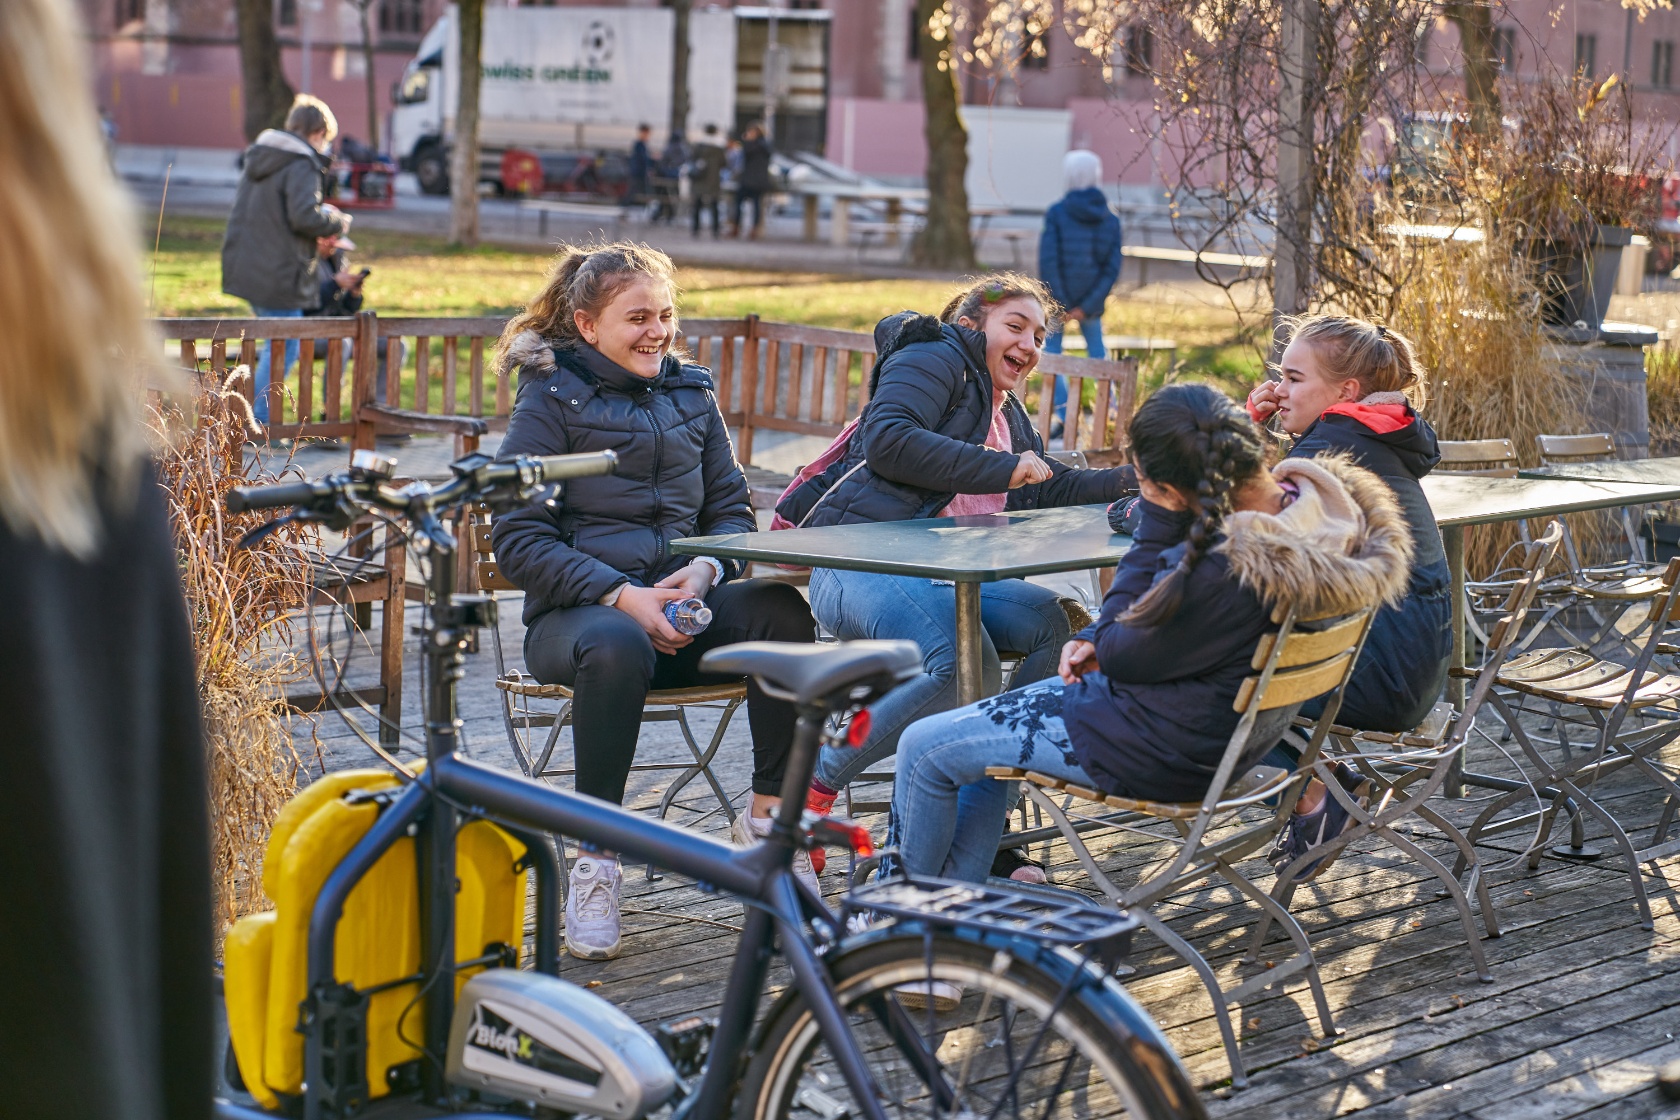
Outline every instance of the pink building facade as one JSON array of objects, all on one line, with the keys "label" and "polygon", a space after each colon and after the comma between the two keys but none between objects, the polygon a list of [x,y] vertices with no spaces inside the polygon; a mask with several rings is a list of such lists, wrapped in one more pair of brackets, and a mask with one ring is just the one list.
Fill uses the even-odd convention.
[{"label": "pink building facade", "polygon": [[[100,103],[114,119],[123,143],[234,149],[244,143],[234,0],[80,0],[91,35]],[[924,157],[919,69],[912,31],[914,0],[781,0],[778,8],[825,8],[830,14],[822,149],[828,160],[862,173],[905,182],[922,176]],[[1107,179],[1139,193],[1162,186],[1150,81],[1142,72],[1155,61],[1148,29],[1132,29],[1117,51],[1111,80],[1097,59],[1070,40],[1058,19],[1037,43],[1019,48],[1023,62],[1005,79],[974,70],[959,75],[964,105],[1054,111],[1070,146],[1092,148],[1104,158]],[[1641,114],[1680,120],[1680,76],[1673,59],[1680,39],[1680,11],[1657,11],[1642,21],[1610,0],[1502,0],[1495,16],[1503,52],[1516,75],[1580,68],[1600,77],[1618,71],[1630,82]],[[352,0],[275,0],[276,21],[289,81],[331,103],[346,134],[364,139],[367,89],[356,6]],[[391,87],[446,0],[371,0],[376,95],[381,121],[390,108]],[[1442,20],[1419,43],[1419,61],[1449,84],[1457,67],[1457,32]],[[657,0],[621,0],[614,6],[657,7]]]}]

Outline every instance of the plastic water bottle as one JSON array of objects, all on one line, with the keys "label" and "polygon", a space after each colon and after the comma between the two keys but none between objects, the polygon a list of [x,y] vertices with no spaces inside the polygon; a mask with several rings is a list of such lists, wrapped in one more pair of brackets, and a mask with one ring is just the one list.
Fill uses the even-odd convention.
[{"label": "plastic water bottle", "polygon": [[664,613],[671,626],[680,633],[690,636],[697,635],[706,629],[712,620],[713,612],[703,601],[695,596],[666,602]]}]

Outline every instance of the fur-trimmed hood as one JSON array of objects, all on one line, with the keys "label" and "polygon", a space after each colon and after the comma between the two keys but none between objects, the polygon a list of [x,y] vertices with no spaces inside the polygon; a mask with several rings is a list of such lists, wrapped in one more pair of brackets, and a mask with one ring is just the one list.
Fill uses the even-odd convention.
[{"label": "fur-trimmed hood", "polygon": [[1406,594],[1414,546],[1410,530],[1395,495],[1379,477],[1343,454],[1282,460],[1272,471],[1276,478],[1297,483],[1300,495],[1277,515],[1247,510],[1228,515],[1223,526],[1224,538],[1214,549],[1225,556],[1239,582],[1273,608],[1291,606],[1310,617],[1347,613],[1377,604],[1396,605]]},{"label": "fur-trimmed hood", "polygon": [[537,331],[528,329],[518,333],[510,343],[502,358],[507,369],[520,367],[544,374],[552,373],[556,367],[552,342],[543,338]]}]

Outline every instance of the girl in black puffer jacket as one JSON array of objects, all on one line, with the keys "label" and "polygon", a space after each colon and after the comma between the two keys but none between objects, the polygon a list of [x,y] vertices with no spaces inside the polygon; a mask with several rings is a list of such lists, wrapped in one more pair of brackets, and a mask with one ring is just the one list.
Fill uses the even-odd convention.
[{"label": "girl in black puffer jacket", "polygon": [[[1113,500],[1135,485],[1133,469],[1078,470],[1044,457],[1044,447],[1014,389],[1035,369],[1057,306],[1040,281],[1007,273],[988,278],[955,295],[938,318],[906,311],[882,320],[875,330],[877,353],[869,403],[844,457],[783,497],[777,512],[791,523],[814,526],[981,514]],[[821,810],[856,773],[895,750],[901,730],[918,718],[955,707],[960,701],[955,676],[955,589],[946,582],[874,573],[816,569],[810,583],[812,609],[820,621],[841,639],[912,639],[924,654],[924,674],[873,705],[870,738],[861,750],[824,748],[808,803]],[[982,586],[983,671],[988,693],[997,691],[1001,677],[997,648],[1026,654],[1012,681],[1018,687],[1050,675],[1072,630],[1053,590],[1013,578]]]},{"label": "girl in black puffer jacket", "polygon": [[[595,250],[565,249],[543,292],[504,332],[499,358],[520,373],[518,397],[500,453],[507,457],[613,450],[619,458],[615,474],[572,481],[546,501],[497,518],[491,541],[503,573],[525,591],[526,663],[539,682],[571,686],[578,791],[617,803],[622,801],[648,690],[714,683],[697,665],[710,648],[747,640],[813,641],[815,625],[799,591],[782,583],[742,579],[738,563],[672,555],[668,542],[684,536],[752,531],[755,526],[743,472],[734,457],[708,369],[680,361],[671,351],[677,334],[672,264],[662,252],[620,243]],[[617,955],[619,870],[614,859],[581,859],[572,875],[566,915],[567,945],[573,955],[597,958]],[[791,704],[770,698],[749,680],[747,705],[754,746],[753,805],[737,822],[740,840],[749,826],[767,833],[797,717]],[[691,596],[706,599],[714,615],[711,626],[693,638],[677,632],[664,617],[665,603]],[[816,889],[807,855],[795,863]]]}]

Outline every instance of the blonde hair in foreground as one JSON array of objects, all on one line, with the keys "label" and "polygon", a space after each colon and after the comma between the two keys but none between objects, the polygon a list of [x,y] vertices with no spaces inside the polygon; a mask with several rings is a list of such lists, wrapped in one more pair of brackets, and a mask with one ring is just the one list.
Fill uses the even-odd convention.
[{"label": "blonde hair in foreground", "polygon": [[140,257],[128,201],[108,167],[90,89],[84,39],[69,0],[0,0],[0,516],[11,530],[82,557],[98,544],[97,486],[108,486],[114,499],[130,493],[147,439],[138,418],[139,393],[148,373],[160,366],[161,351],[152,340],[140,289]]}]

